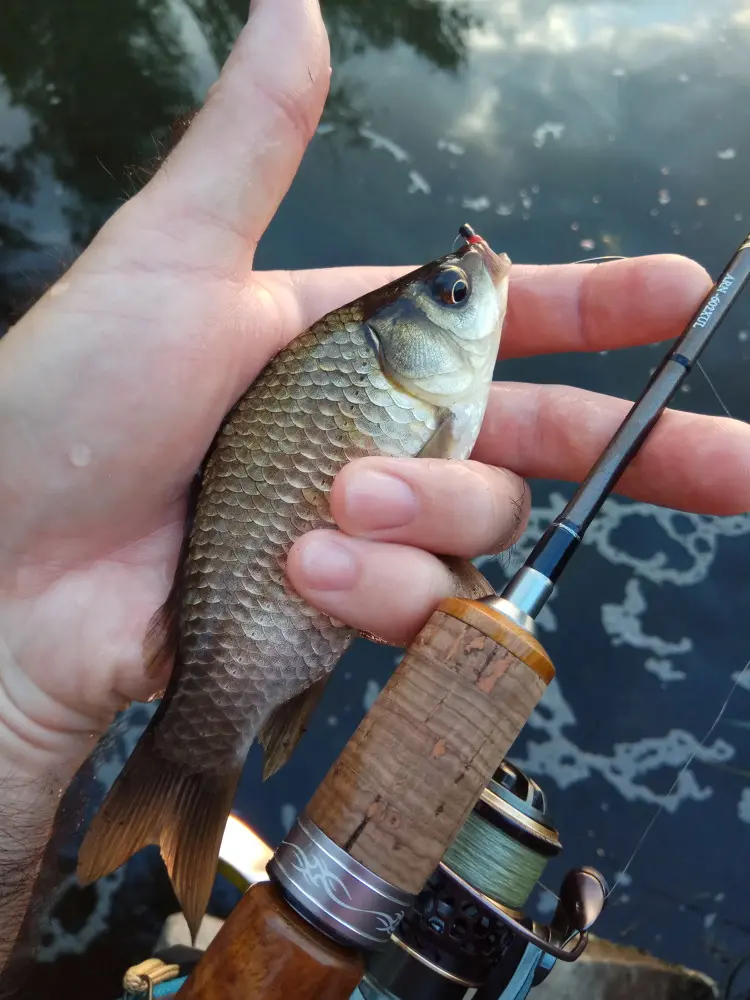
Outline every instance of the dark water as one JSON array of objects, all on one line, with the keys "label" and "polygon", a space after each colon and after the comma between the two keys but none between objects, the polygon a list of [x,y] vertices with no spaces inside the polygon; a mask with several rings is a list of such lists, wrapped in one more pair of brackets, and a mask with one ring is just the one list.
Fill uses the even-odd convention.
[{"label": "dark water", "polygon": [[[313,267],[351,263],[413,263],[442,254],[460,222],[468,221],[516,261],[546,263],[606,254],[683,253],[717,272],[750,227],[746,177],[750,146],[750,4],[746,0],[609,2],[514,0],[439,3],[422,0],[328,0],[324,9],[333,47],[333,88],[322,127],[258,253],[258,267]],[[601,922],[600,932],[722,977],[750,945],[750,872],[746,847],[750,834],[750,687],[740,687],[704,749],[699,744],[750,653],[748,621],[750,520],[689,517],[615,499],[609,503],[542,622],[542,638],[557,664],[559,678],[514,751],[548,790],[566,851],[546,881],[553,886],[565,867],[590,862],[615,879],[660,804],[662,813]],[[112,211],[141,184],[176,120],[200,103],[242,22],[245,0],[38,0],[0,4],[0,329],[18,315],[75,256]],[[281,774],[260,788],[258,756],[252,753],[237,809],[274,843],[307,799],[394,665],[394,652],[360,644],[342,662],[301,752]],[[147,854],[124,886],[115,880],[84,899],[71,888],[53,913],[42,957],[72,971],[116,941],[104,988],[115,991],[123,960],[143,958],[147,944],[133,944],[134,927],[147,935],[171,906],[159,868]],[[575,384],[632,398],[660,354],[647,348],[587,357],[558,355],[503,364],[497,377]],[[750,311],[747,303],[736,310],[705,357],[705,367],[733,416],[749,418]],[[535,513],[519,557],[571,491],[567,485],[534,482]],[[677,405],[709,414],[722,409],[698,372]],[[83,901],[96,912],[85,925],[73,914]],[[498,584],[510,570],[506,562],[487,571]],[[116,745],[109,781],[126,744]],[[693,751],[696,757],[669,791]],[[215,912],[230,904],[218,893]]]}]

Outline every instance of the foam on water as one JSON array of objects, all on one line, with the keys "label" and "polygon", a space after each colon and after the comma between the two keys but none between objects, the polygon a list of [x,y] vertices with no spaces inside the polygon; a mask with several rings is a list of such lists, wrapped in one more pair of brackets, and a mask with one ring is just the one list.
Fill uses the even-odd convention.
[{"label": "foam on water", "polygon": [[[603,601],[600,611],[603,631],[613,647],[626,645],[645,652],[643,667],[663,682],[682,680],[686,674],[675,666],[675,659],[694,651],[695,641],[689,634],[667,635],[657,633],[658,620],[647,625],[649,585],[658,585],[662,596],[664,586],[689,587],[707,580],[722,541],[750,533],[750,516],[716,518],[691,514],[609,498],[583,541],[609,563],[628,570],[622,600]],[[649,781],[666,767],[677,772],[692,758],[704,764],[722,764],[734,757],[734,749],[725,739],[715,739],[702,746],[698,736],[680,728],[613,744],[608,750],[596,752],[576,741],[576,715],[564,692],[564,684],[556,678],[529,722],[529,729],[539,736],[526,742],[524,757],[512,757],[517,764],[536,776],[551,778],[564,789],[598,774],[627,801],[649,803],[674,813],[684,801],[703,801],[712,795],[712,786],[700,781],[688,767],[670,792],[658,791]],[[527,532],[512,554],[478,559],[477,564],[485,568],[494,563],[508,579],[516,571],[547,524],[557,515],[567,499],[553,490],[547,504],[533,508]],[[637,554],[627,547],[627,539],[644,536],[640,522],[652,538],[654,526],[658,529],[652,552]],[[551,602],[537,620],[540,632],[557,628]],[[740,817],[750,823],[750,789],[738,806]],[[664,624],[674,630],[673,619]],[[687,623],[683,620],[678,627],[684,631]]]}]

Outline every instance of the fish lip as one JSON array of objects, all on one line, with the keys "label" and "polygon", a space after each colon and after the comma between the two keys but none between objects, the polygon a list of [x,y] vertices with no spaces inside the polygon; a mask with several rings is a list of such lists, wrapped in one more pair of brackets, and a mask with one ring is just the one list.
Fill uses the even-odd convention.
[{"label": "fish lip", "polygon": [[494,286],[499,289],[508,279],[511,267],[511,261],[506,253],[496,254],[485,240],[483,239],[472,244],[472,248],[479,252],[482,256],[483,260]]}]

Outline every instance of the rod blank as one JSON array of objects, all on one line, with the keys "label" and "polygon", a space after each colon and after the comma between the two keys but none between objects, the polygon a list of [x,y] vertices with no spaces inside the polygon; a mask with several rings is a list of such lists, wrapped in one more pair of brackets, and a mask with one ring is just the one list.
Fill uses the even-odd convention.
[{"label": "rod blank", "polygon": [[[641,395],[573,497],[541,537],[523,566],[502,592],[502,597],[534,618],[551,592],[550,583],[554,584],[577,549],[586,530],[627,467],[637,454],[661,415],[733,306],[750,277],[750,234],[737,250],[679,337],[653,374]],[[546,592],[528,596],[531,568],[547,582]],[[531,599],[533,606],[525,607]]]}]

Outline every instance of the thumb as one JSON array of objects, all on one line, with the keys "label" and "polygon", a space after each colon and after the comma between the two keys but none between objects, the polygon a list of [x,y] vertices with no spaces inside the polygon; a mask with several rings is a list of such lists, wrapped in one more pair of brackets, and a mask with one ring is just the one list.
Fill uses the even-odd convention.
[{"label": "thumb", "polygon": [[322,113],[330,81],[329,44],[317,0],[253,0],[248,20],[206,102],[172,153],[144,189],[123,210],[139,214],[149,231],[165,234],[170,254],[177,254],[181,265],[191,266],[209,262],[219,270],[234,265],[241,253],[243,268],[290,186]]}]

